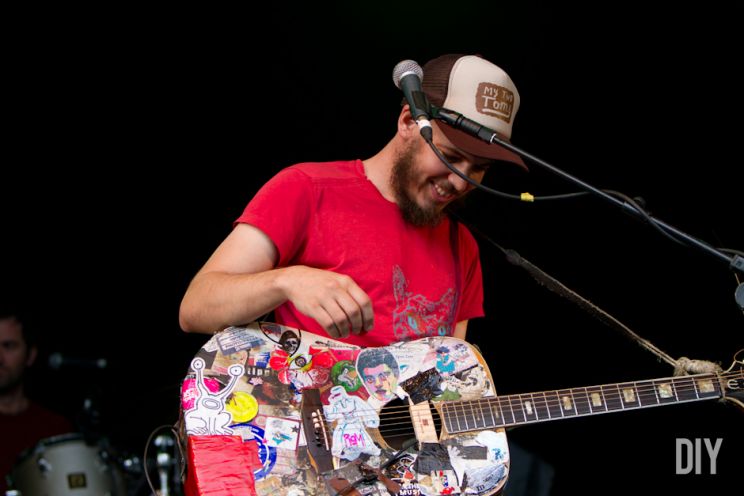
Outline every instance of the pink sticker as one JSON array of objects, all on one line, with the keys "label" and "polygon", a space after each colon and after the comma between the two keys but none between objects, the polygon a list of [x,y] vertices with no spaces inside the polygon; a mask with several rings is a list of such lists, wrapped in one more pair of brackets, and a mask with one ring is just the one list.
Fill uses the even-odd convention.
[{"label": "pink sticker", "polygon": [[[184,381],[182,385],[182,405],[183,411],[188,411],[194,407],[195,400],[199,394],[195,384],[195,379],[189,378]],[[221,390],[222,386],[215,378],[205,378],[204,382],[209,391],[216,393]]]}]

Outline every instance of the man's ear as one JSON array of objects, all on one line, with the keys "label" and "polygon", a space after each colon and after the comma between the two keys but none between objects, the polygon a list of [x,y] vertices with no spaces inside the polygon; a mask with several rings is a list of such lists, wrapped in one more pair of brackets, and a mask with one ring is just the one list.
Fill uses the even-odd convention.
[{"label": "man's ear", "polygon": [[26,366],[28,367],[32,366],[35,361],[37,357],[37,353],[38,351],[36,346],[31,346],[28,351],[28,353],[26,361]]},{"label": "man's ear", "polygon": [[409,105],[405,104],[400,111],[398,122],[398,132],[403,138],[409,139],[413,136],[420,135],[418,126],[411,114]]}]

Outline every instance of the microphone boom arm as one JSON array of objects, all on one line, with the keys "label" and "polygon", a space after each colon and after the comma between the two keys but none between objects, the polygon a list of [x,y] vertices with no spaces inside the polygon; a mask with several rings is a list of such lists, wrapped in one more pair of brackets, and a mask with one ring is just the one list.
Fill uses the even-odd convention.
[{"label": "microphone boom arm", "polygon": [[491,144],[497,144],[528,159],[533,162],[589,192],[631,213],[637,218],[655,225],[679,239],[697,248],[722,261],[727,262],[730,268],[744,274],[744,256],[736,255],[731,256],[692,236],[644,212],[627,202],[619,200],[613,196],[581,180],[500,138],[496,132],[466,117],[459,113],[445,108],[431,105],[432,117]]}]

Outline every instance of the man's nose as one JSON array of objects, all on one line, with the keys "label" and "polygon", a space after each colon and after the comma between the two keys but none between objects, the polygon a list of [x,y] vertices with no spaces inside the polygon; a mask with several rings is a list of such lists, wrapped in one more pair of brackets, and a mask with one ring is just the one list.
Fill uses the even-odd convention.
[{"label": "man's nose", "polygon": [[[448,179],[450,183],[457,192],[459,194],[465,193],[473,186],[464,179],[454,172],[451,172]],[[458,169],[461,173],[465,174],[460,167]]]}]

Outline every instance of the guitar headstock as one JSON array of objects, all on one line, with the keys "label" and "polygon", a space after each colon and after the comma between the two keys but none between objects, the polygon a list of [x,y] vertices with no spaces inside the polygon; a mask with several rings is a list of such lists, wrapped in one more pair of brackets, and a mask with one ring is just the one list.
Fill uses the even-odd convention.
[{"label": "guitar headstock", "polygon": [[721,388],[724,399],[731,401],[739,407],[744,409],[744,348],[735,354],[733,363],[729,369],[720,375]]}]

